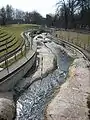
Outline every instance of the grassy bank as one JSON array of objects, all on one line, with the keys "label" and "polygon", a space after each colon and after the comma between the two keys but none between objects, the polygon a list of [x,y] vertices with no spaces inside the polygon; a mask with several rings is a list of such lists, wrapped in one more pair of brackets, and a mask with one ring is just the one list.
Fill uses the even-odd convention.
[{"label": "grassy bank", "polygon": [[22,32],[28,29],[33,28],[37,28],[38,26],[39,25],[31,24],[12,24],[14,25],[9,25],[1,27],[2,28],[6,31],[10,33],[15,35],[17,39],[21,39],[21,35],[20,37],[21,32]]},{"label": "grassy bank", "polygon": [[[1,57],[6,54],[10,54],[8,53],[11,52],[15,50],[16,49],[17,49],[22,45],[23,41],[21,35],[20,35],[22,32],[31,28],[38,28],[39,26],[38,25],[24,24],[13,24],[15,25],[0,26],[0,57]],[[25,49],[23,52],[23,55],[22,55],[21,51],[20,54],[17,56],[16,57],[17,60],[21,58],[23,56],[25,52]],[[15,57],[13,58],[12,59],[8,61],[8,65],[11,65],[14,61],[15,63]],[[5,63],[0,65],[1,67],[5,68]],[[5,61],[4,59],[3,61]]]},{"label": "grassy bank", "polygon": [[84,48],[84,49],[89,50],[90,50],[90,34],[88,33],[81,33],[69,31],[56,31],[55,35],[56,33],[57,35],[57,37],[62,38],[60,39],[66,40],[70,42],[72,42],[77,45]]}]

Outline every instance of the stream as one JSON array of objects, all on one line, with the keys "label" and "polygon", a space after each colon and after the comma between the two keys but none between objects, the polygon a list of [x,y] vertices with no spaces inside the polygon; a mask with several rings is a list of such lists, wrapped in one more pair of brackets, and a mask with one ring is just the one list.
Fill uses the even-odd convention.
[{"label": "stream", "polygon": [[55,56],[56,56],[57,60],[57,68],[46,76],[47,77],[38,80],[34,82],[31,85],[18,99],[17,102],[17,113],[16,120],[44,120],[45,109],[47,105],[48,101],[49,103],[52,98],[53,98],[55,94],[52,94],[55,92],[56,88],[59,88],[61,84],[63,84],[65,81],[68,73],[68,69],[72,62],[73,62],[73,58],[71,58],[71,57],[66,54],[68,53],[66,53],[60,49],[59,45],[53,42],[49,42],[51,43],[45,43],[45,45],[46,45],[48,49],[50,49]]}]

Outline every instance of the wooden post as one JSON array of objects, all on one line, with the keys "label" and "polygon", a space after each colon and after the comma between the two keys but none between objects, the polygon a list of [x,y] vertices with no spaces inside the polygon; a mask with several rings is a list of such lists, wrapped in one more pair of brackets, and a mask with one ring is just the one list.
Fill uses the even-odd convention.
[{"label": "wooden post", "polygon": [[30,44],[30,48],[32,51],[33,39],[31,35]]},{"label": "wooden post", "polygon": [[23,57],[22,47],[21,49],[21,54]]},{"label": "wooden post", "polygon": [[5,65],[7,69],[8,74],[9,73],[8,64],[8,60],[6,56],[8,54],[7,45],[7,39],[6,42],[6,48],[5,59]]},{"label": "wooden post", "polygon": [[59,34],[59,40],[61,38]]},{"label": "wooden post", "polygon": [[15,55],[15,60],[17,60],[16,57],[16,52]]},{"label": "wooden post", "polygon": [[84,51],[86,48],[86,46],[84,42]]},{"label": "wooden post", "polygon": [[80,39],[79,45],[81,48],[81,41]]},{"label": "wooden post", "polygon": [[90,35],[88,35],[88,49],[90,52]]},{"label": "wooden post", "polygon": [[76,45],[78,45],[78,42],[79,38],[78,40],[79,34],[78,32],[77,35]]},{"label": "wooden post", "polygon": [[88,47],[90,43],[89,37],[90,38],[89,34],[88,37]]},{"label": "wooden post", "polygon": [[68,33],[68,42],[70,38],[69,30]]},{"label": "wooden post", "polygon": [[25,57],[26,55],[26,49],[27,51],[26,47],[26,43],[25,46]]}]

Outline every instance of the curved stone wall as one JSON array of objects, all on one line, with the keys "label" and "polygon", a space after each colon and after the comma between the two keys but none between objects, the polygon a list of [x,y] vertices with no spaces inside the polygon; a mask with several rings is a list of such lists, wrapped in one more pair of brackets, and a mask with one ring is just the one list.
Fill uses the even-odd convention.
[{"label": "curved stone wall", "polygon": [[13,89],[13,88],[16,84],[28,71],[33,65],[36,59],[36,54],[34,51],[31,57],[30,55],[30,59],[28,59],[23,65],[22,63],[20,67],[19,67],[14,71],[1,79],[0,80],[1,81],[3,82],[0,82],[0,91],[9,91]]},{"label": "curved stone wall", "polygon": [[[16,84],[21,78],[22,80],[22,78],[28,71],[33,65],[35,63],[36,57],[36,49],[32,50],[34,49],[30,50],[29,50],[25,57],[24,57],[12,65],[8,68],[9,72],[9,74],[6,69],[0,72],[0,91],[11,91]],[[34,46],[33,46],[34,48],[36,47]]]}]

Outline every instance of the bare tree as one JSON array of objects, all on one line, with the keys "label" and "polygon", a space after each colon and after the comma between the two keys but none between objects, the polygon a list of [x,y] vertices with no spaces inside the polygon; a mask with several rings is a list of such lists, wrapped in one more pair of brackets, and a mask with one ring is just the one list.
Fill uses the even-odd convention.
[{"label": "bare tree", "polygon": [[57,11],[59,14],[61,10],[62,13],[60,13],[64,15],[65,26],[65,29],[69,28],[68,27],[68,9],[67,2],[65,0],[61,0],[56,4],[57,6]]},{"label": "bare tree", "polygon": [[4,7],[3,6],[0,10],[1,23],[1,25],[5,25],[6,23],[6,12]]},{"label": "bare tree", "polygon": [[11,21],[13,18],[13,10],[12,6],[8,5],[6,7],[6,14],[7,22]]}]

